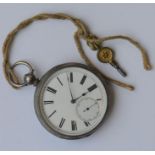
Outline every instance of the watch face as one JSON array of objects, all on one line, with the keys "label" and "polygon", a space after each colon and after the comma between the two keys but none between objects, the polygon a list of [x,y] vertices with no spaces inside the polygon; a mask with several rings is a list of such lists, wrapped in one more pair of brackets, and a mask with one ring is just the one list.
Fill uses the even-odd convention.
[{"label": "watch face", "polygon": [[107,109],[108,104],[108,100],[106,90],[103,81],[102,77],[95,71],[84,65],[76,63],[70,63],[68,64],[60,65],[52,69],[44,75],[36,89],[35,96],[35,109],[38,117],[43,126],[49,131],[59,137],[69,139],[76,139],[84,137],[89,135],[95,131],[102,123]]}]

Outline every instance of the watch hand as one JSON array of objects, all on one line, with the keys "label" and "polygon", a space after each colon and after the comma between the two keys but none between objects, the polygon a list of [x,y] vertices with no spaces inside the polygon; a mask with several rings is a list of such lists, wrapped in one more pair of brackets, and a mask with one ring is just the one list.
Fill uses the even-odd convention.
[{"label": "watch hand", "polygon": [[89,107],[88,107],[84,110],[82,111],[84,112],[88,111],[88,110],[98,103],[99,102],[95,102],[94,104]]},{"label": "watch hand", "polygon": [[69,82],[69,78],[67,74],[67,78],[69,89],[72,100],[71,101],[75,100],[74,99],[73,96]]},{"label": "watch hand", "polygon": [[88,94],[88,92],[83,93],[81,96],[80,96],[72,100],[73,103],[76,103],[77,100],[84,96]]}]

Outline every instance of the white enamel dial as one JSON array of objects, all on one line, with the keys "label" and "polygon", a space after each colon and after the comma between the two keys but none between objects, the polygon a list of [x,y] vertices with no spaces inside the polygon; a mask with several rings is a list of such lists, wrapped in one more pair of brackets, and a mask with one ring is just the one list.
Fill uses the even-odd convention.
[{"label": "white enamel dial", "polygon": [[44,119],[45,123],[44,124],[48,123],[48,128],[61,135],[65,135],[69,137],[74,137],[84,135],[89,133],[97,127],[102,121],[107,109],[107,96],[105,88],[102,82],[99,77],[89,70],[78,66],[79,67],[73,66],[68,67],[63,67],[51,74],[43,84],[39,96],[39,103],[41,108],[41,114]]}]

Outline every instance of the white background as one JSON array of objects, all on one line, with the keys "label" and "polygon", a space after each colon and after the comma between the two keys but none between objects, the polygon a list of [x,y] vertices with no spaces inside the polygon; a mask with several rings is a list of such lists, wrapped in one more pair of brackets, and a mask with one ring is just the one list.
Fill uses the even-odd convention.
[{"label": "white background", "polygon": [[[90,50],[85,46],[88,55],[101,70],[106,74],[117,79],[133,84],[137,88],[132,92],[116,86],[112,85],[113,105],[107,118],[104,124],[98,131],[88,138],[72,141],[60,139],[47,132],[40,124],[35,114],[33,106],[33,97],[35,88],[31,87],[24,88],[18,91],[11,88],[5,80],[1,65],[0,72],[0,150],[155,150],[155,74],[154,69],[148,72],[143,69],[142,62],[139,51],[125,41],[118,40],[106,43],[106,46],[112,47],[116,52],[116,59],[128,73],[128,77],[124,79],[109,65],[98,63],[96,57],[96,53]],[[45,12],[51,13],[60,12],[64,12],[75,16],[83,20],[88,25],[92,32],[100,36],[120,34],[128,35],[135,38],[142,43],[144,47],[148,50],[152,65],[154,66],[155,50],[155,4],[58,4],[0,4],[0,45],[1,47],[7,34],[21,21],[38,13]],[[20,33],[17,37],[13,45],[11,57],[11,63],[20,60],[27,60],[33,65],[36,70],[39,78],[48,70],[54,66],[62,63],[71,62],[79,62],[84,63],[78,53],[73,38],[73,32],[77,29],[69,22],[65,21],[47,20],[49,21],[35,23]],[[2,65],[3,60],[1,51],[0,61]]]}]

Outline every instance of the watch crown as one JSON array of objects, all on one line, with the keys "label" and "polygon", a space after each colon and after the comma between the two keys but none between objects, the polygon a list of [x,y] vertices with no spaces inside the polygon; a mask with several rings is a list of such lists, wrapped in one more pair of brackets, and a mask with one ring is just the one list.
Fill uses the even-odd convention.
[{"label": "watch crown", "polygon": [[24,79],[25,85],[32,85],[36,86],[38,84],[39,80],[37,77],[36,79],[36,77],[33,72],[33,70],[31,73],[25,74]]}]

